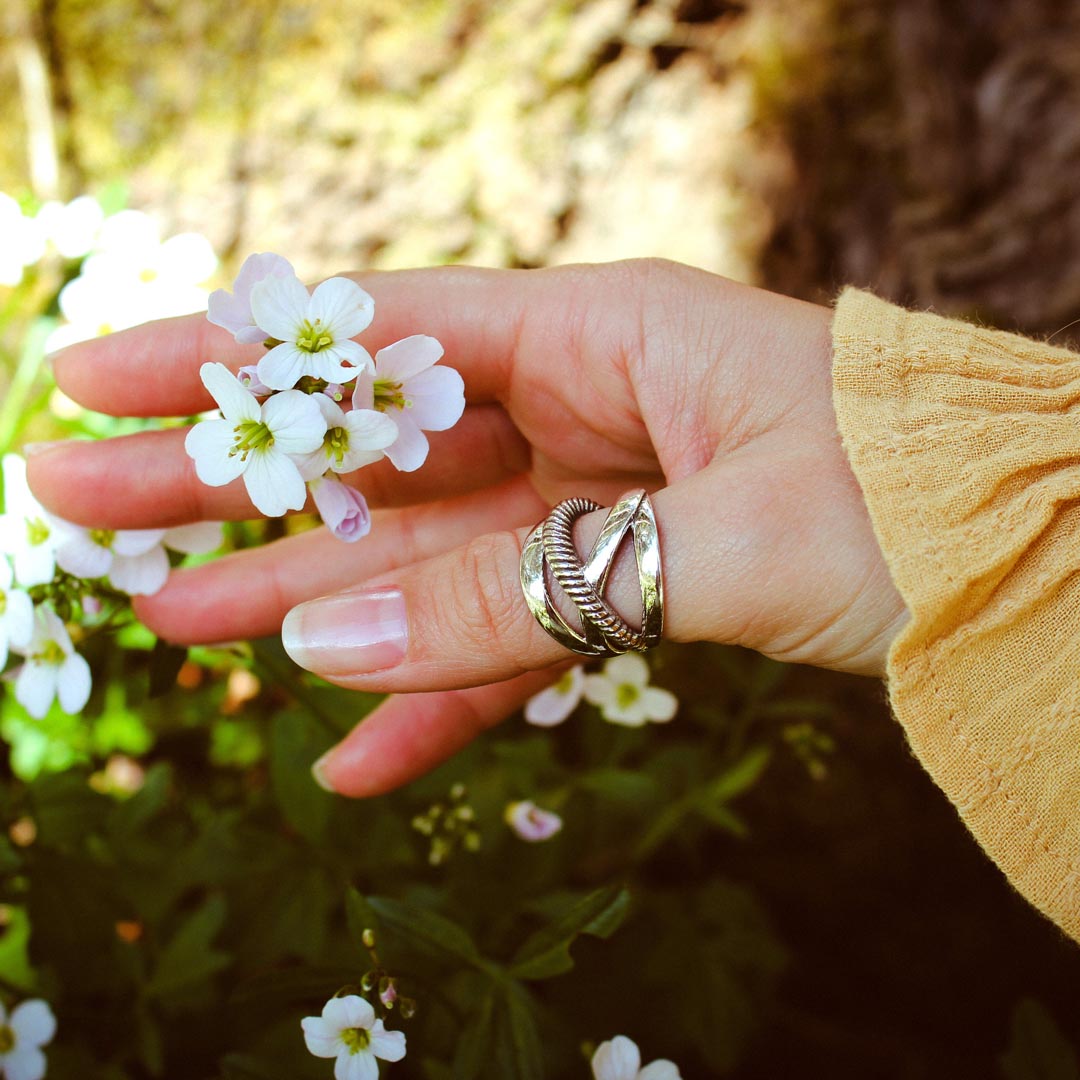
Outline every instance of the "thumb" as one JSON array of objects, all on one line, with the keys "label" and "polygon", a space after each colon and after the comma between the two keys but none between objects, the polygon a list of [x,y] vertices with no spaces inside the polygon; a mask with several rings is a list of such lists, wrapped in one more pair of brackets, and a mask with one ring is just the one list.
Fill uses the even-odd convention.
[{"label": "thumb", "polygon": [[[665,637],[674,641],[709,640],[746,645],[784,659],[870,673],[882,671],[886,646],[904,614],[890,581],[855,491],[855,514],[808,496],[798,483],[763,483],[767,470],[740,462],[737,453],[657,493],[653,498],[660,539],[665,591]],[[299,605],[286,616],[281,633],[286,650],[299,665],[341,686],[375,692],[450,690],[499,682],[572,656],[537,624],[526,606],[519,583],[519,557],[529,529],[486,534],[450,552],[371,579],[360,586]],[[632,555],[625,549],[610,576],[605,597],[632,626],[639,622],[640,592]],[[600,510],[581,519],[574,534],[580,550],[587,550],[607,514]]]}]

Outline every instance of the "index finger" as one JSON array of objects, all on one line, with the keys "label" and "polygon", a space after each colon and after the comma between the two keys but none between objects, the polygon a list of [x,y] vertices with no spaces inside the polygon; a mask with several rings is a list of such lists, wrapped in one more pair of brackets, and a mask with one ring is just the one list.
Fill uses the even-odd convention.
[{"label": "index finger", "polygon": [[[467,398],[471,403],[502,400],[525,314],[539,306],[550,317],[557,310],[557,296],[550,295],[537,305],[538,288],[551,290],[552,277],[530,272],[461,267],[442,267],[426,269],[349,274],[375,299],[375,319],[360,341],[371,353],[403,337],[420,333],[435,337],[444,345],[446,362],[459,370],[465,379]],[[207,361],[223,362],[234,372],[243,365],[256,363],[264,351],[261,345],[239,345],[227,331],[208,322],[205,312],[149,323],[63,349],[51,359],[56,380],[62,392],[88,408],[113,415],[148,416],[188,416],[215,406],[199,377],[200,366]]]}]

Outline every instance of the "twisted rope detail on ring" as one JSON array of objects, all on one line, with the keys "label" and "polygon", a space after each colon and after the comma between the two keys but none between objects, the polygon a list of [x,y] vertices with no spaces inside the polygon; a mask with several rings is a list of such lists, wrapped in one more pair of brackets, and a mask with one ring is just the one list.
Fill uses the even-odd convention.
[{"label": "twisted rope detail on ring", "polygon": [[[611,509],[587,558],[582,563],[573,541],[573,525],[577,518],[600,508],[598,504],[585,498],[571,498],[559,504],[530,534],[523,549],[520,568],[522,589],[531,612],[544,629],[568,649],[585,655],[606,656],[629,651],[643,651],[660,642],[663,622],[663,598],[658,535],[651,502],[643,489],[625,493]],[[632,629],[601,596],[611,567],[627,532],[632,532],[642,601],[642,629]],[[580,618],[581,631],[567,623],[548,592],[548,570]]]}]

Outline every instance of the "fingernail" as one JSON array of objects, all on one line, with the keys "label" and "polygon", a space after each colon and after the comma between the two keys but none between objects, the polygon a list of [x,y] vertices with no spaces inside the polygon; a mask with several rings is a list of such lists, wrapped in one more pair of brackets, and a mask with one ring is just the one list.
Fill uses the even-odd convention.
[{"label": "fingernail", "polygon": [[311,772],[316,783],[324,790],[331,793],[336,793],[334,788],[327,777],[326,768],[326,764],[334,750],[330,750],[320,757],[311,767]]},{"label": "fingernail", "polygon": [[25,444],[22,449],[24,456],[30,457],[48,450],[54,447],[61,445],[65,440],[52,440],[54,441],[33,442]]},{"label": "fingernail", "polygon": [[339,594],[301,604],[288,613],[282,627],[282,642],[289,655],[298,665],[319,674],[334,675],[369,674],[395,667],[406,656],[407,630],[404,596],[396,587],[373,590]]}]

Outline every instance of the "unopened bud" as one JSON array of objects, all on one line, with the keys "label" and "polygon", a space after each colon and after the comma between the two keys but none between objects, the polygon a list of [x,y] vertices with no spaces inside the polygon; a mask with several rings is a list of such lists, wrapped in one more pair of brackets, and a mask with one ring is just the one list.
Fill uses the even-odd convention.
[{"label": "unopened bud", "polygon": [[369,993],[378,982],[378,970],[372,969],[364,973],[361,979],[361,987],[364,993]]},{"label": "unopened bud", "polygon": [[375,935],[373,930],[369,928],[365,928],[362,932],[361,939],[365,948],[370,949],[375,948]]},{"label": "unopened bud", "polygon": [[392,1008],[398,996],[397,993],[395,980],[389,977],[385,976],[379,981],[379,998],[383,1005],[388,1009]]},{"label": "unopened bud", "polygon": [[450,798],[455,801],[459,801],[463,799],[467,793],[467,787],[462,783],[457,781],[451,788],[449,794]]},{"label": "unopened bud", "polygon": [[398,1001],[399,1012],[402,1018],[406,1020],[413,1018],[417,1010],[417,1006],[414,999],[407,997],[400,997]]}]

